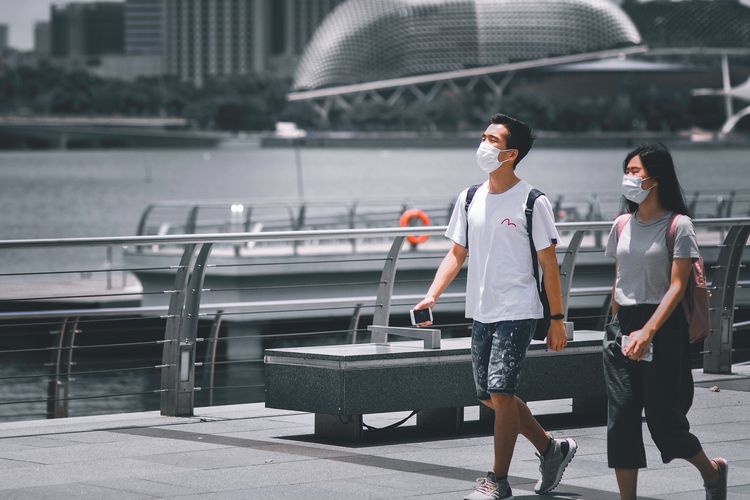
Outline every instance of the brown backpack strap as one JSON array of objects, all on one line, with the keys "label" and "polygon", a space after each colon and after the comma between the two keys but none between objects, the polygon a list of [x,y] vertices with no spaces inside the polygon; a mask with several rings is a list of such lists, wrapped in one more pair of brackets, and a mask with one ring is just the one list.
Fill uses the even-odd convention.
[{"label": "brown backpack strap", "polygon": [[630,221],[632,214],[627,213],[621,215],[614,221],[617,226],[617,235],[618,241],[625,227]]},{"label": "brown backpack strap", "polygon": [[681,214],[677,213],[673,213],[670,219],[666,235],[666,240],[668,252],[671,260],[673,260],[677,226],[677,222]]}]

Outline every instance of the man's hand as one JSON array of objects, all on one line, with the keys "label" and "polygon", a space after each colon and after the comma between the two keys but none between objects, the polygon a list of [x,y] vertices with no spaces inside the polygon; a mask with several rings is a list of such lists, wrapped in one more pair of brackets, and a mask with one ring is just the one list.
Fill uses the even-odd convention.
[{"label": "man's hand", "polygon": [[[436,302],[433,296],[426,296],[422,301],[415,305],[413,309],[418,310],[420,309],[433,308]],[[426,327],[432,325],[432,321],[427,321],[425,322],[419,323],[415,326],[420,327]]]},{"label": "man's hand", "polygon": [[627,357],[632,360],[638,361],[645,355],[652,340],[652,335],[649,335],[646,331],[641,329],[633,332],[629,335],[630,341],[627,346],[623,350],[623,354]]},{"label": "man's hand", "polygon": [[567,344],[567,337],[563,322],[559,320],[551,320],[547,335],[547,345],[548,349],[557,352],[562,351]]}]

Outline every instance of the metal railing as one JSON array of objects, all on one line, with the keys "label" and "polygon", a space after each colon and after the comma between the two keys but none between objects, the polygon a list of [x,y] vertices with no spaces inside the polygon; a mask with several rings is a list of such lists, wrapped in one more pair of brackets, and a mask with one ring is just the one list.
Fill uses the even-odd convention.
[{"label": "metal railing", "polygon": [[[276,230],[287,230],[383,227],[397,222],[401,214],[408,208],[419,208],[429,215],[435,226],[448,222],[455,199],[432,198],[400,198],[347,201],[338,199],[309,201],[288,200],[259,202],[243,200],[225,201],[166,201],[150,203],[140,215],[136,235],[180,234],[233,231],[252,232],[254,227]],[[553,201],[556,222],[573,222],[606,220],[621,209],[622,197],[617,193],[592,194],[582,193],[566,195],[558,195]],[[750,193],[705,190],[688,193],[687,200],[692,215],[708,218],[728,218],[735,214],[750,215]]]},{"label": "metal railing", "polygon": [[[157,346],[162,349],[161,364],[133,368],[143,370],[161,370],[160,388],[148,392],[160,395],[160,408],[163,415],[184,416],[193,414],[195,392],[202,389],[196,383],[196,367],[210,367],[203,379],[212,399],[213,391],[223,387],[213,385],[213,367],[218,365],[216,347],[222,340],[219,336],[222,321],[231,316],[259,313],[293,312],[302,316],[307,312],[343,309],[355,311],[348,331],[355,338],[358,332],[366,333],[358,325],[362,309],[372,310],[374,326],[389,326],[392,307],[415,304],[422,295],[393,295],[397,268],[406,236],[411,234],[442,235],[446,227],[419,227],[312,231],[200,234],[151,236],[17,240],[0,241],[0,250],[69,247],[162,245],[183,245],[179,264],[160,268],[175,273],[172,289],[152,293],[168,294],[169,302],[167,306],[90,309],[85,308],[42,311],[15,311],[0,313],[0,321],[21,321],[11,326],[22,326],[28,322],[49,319],[59,326],[55,344],[44,348],[7,349],[1,352],[8,354],[33,351],[48,352],[52,355],[51,375],[39,374],[39,378],[49,377],[48,397],[18,401],[0,401],[0,405],[44,401],[48,403],[48,417],[67,415],[66,402],[75,399],[68,392],[72,378],[98,372],[75,372],[74,350],[98,348],[102,345],[81,346],[77,344],[84,321],[124,321],[157,318],[165,321],[163,339],[140,342],[124,342],[108,345],[122,347]],[[211,251],[216,244],[252,241],[297,242],[329,240],[348,240],[362,238],[388,238],[392,240],[379,280],[368,285],[375,286],[374,295],[308,299],[207,303],[202,301],[203,294],[212,291],[203,287]],[[712,293],[710,318],[711,332],[704,345],[703,358],[705,371],[713,373],[730,373],[734,329],[744,328],[744,323],[734,324],[736,289],[749,284],[739,280],[742,255],[750,233],[750,218],[694,220],[696,228],[724,228],[727,232],[715,263],[710,269]],[[611,287],[576,288],[572,286],[576,263],[586,232],[609,231],[612,222],[558,223],[559,231],[573,233],[566,248],[560,249],[564,309],[567,318],[571,296],[609,295]],[[198,337],[199,319],[212,319],[209,336]],[[204,361],[197,361],[197,345],[203,342],[209,344]],[[442,301],[463,302],[463,293],[446,293]],[[332,332],[299,332],[285,334],[291,337],[314,333],[326,334]],[[137,391],[105,395],[109,397],[141,394]],[[248,360],[258,363],[261,359]]]}]

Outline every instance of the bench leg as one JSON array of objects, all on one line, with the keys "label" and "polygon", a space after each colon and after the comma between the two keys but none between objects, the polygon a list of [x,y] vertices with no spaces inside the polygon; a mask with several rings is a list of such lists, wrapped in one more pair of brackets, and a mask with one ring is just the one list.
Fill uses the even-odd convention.
[{"label": "bench leg", "polygon": [[452,433],[459,432],[463,426],[464,416],[464,407],[456,408],[434,409],[426,410],[421,410],[417,415],[417,426],[419,429],[438,432],[447,432]]},{"label": "bench leg", "polygon": [[572,413],[576,416],[595,418],[599,420],[606,421],[607,417],[607,398],[605,394],[601,396],[583,397],[573,398]]},{"label": "bench leg", "polygon": [[322,414],[316,413],[314,423],[314,432],[316,437],[330,440],[352,442],[357,442],[361,440],[363,427],[362,415],[340,415]]}]

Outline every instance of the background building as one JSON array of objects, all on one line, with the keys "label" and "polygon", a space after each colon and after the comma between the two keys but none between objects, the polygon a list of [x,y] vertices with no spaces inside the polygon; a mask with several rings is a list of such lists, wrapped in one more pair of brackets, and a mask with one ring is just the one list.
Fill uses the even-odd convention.
[{"label": "background building", "polygon": [[623,8],[637,26],[646,44],[651,47],[689,47],[693,48],[702,47],[742,48],[750,47],[750,4],[744,4],[738,0],[686,0],[677,2],[665,1],[640,2],[629,0],[623,3]]},{"label": "background building", "polygon": [[7,24],[0,24],[0,51],[4,51],[8,48],[9,32],[9,28]]},{"label": "background building", "polygon": [[300,57],[318,27],[332,10],[346,0],[271,0],[268,4],[268,11],[270,18],[268,25],[270,27],[266,42],[271,42],[265,50],[269,69],[287,76],[293,74]]},{"label": "background building", "polygon": [[126,0],[125,5],[125,53],[129,56],[162,56],[162,0]]},{"label": "background building", "polygon": [[433,0],[421,2],[398,0],[375,2],[368,0],[349,0],[327,18],[308,45],[296,70],[294,88],[310,89],[458,70],[634,46],[642,42],[638,31],[629,17],[615,4],[591,0],[527,0],[520,2],[513,0]]},{"label": "background building", "polygon": [[317,27],[327,14],[344,0],[164,0],[164,60],[166,72],[201,85],[209,78],[265,72],[270,71],[280,75],[291,76],[298,59]]},{"label": "background building", "polygon": [[46,57],[50,55],[50,22],[37,22],[34,26],[34,52],[41,57]]},{"label": "background building", "polygon": [[124,54],[124,3],[97,2],[95,3],[73,3],[62,5],[51,5],[51,53],[52,57],[71,58],[83,58],[108,54]]}]

